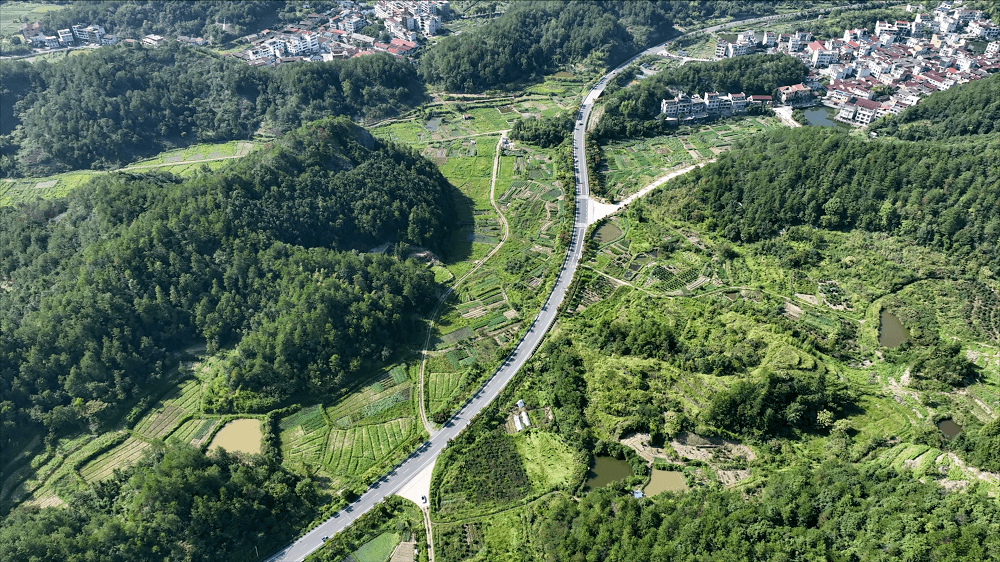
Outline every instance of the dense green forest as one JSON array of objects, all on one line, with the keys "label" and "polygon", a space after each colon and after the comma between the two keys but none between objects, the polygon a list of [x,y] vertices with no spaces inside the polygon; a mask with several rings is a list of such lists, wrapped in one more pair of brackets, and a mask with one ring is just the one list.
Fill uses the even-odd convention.
[{"label": "dense green forest", "polygon": [[147,386],[169,375],[176,358],[171,352],[195,339],[206,339],[210,350],[236,345],[236,352],[204,407],[217,411],[266,411],[294,393],[310,389],[333,395],[350,382],[367,361],[382,361],[415,330],[413,314],[423,314],[434,299],[433,276],[420,265],[388,255],[357,253],[388,241],[402,258],[410,245],[434,246],[447,236],[455,202],[450,186],[433,165],[408,149],[380,142],[344,118],[321,120],[286,135],[269,150],[254,154],[218,174],[202,174],[183,182],[169,175],[114,174],[100,177],[65,201],[47,201],[24,207],[0,209],[0,277],[4,284],[0,297],[0,375],[2,379],[4,452],[41,426],[52,436],[88,424],[98,428],[115,422]]},{"label": "dense green forest", "polygon": [[222,42],[254,32],[267,21],[277,21],[276,10],[282,10],[285,3],[266,0],[248,0],[226,1],[221,0],[175,1],[166,2],[154,0],[108,1],[100,2],[77,0],[60,10],[45,15],[41,23],[48,29],[59,29],[68,28],[75,24],[97,24],[105,26],[110,33],[124,34],[120,38],[128,37],[139,38],[147,34],[202,36],[217,42]]},{"label": "dense green forest", "polygon": [[516,121],[510,132],[510,139],[528,142],[546,148],[557,146],[570,136],[574,123],[571,117],[567,115],[557,115],[559,116],[536,118],[523,118]]},{"label": "dense green forest", "polygon": [[[660,113],[661,99],[673,97],[672,90],[702,95],[706,92],[742,92],[748,95],[775,95],[778,87],[803,82],[809,70],[801,61],[786,55],[760,55],[736,57],[716,62],[692,62],[676,68],[670,68],[627,88],[609,86],[603,113],[592,134],[599,138],[622,138],[660,134],[667,130],[667,126],[656,118]],[[635,72],[630,73],[626,70],[618,76],[627,81]]]},{"label": "dense green forest", "polygon": [[631,55],[638,46],[666,35],[671,29],[667,13],[669,3],[625,2],[515,2],[500,18],[475,32],[448,37],[429,48],[420,61],[420,72],[425,79],[450,91],[474,92],[507,87],[536,79],[544,74],[568,64],[582,62],[589,59],[588,64],[604,67]]},{"label": "dense green forest", "polygon": [[620,562],[644,560],[869,560],[991,560],[1000,556],[1000,509],[994,500],[984,495],[946,493],[935,483],[922,483],[890,469],[858,467],[835,460],[813,469],[801,466],[773,475],[763,487],[752,495],[725,489],[707,489],[640,500],[633,499],[621,485],[600,490],[577,501],[564,496],[541,514],[535,525],[536,539],[548,560],[569,561],[597,559]]},{"label": "dense green forest", "polygon": [[689,205],[684,212],[689,220],[704,221],[711,228],[736,241],[754,241],[777,235],[780,230],[795,225],[814,225],[835,229],[858,228],[901,235],[918,243],[940,248],[967,263],[973,272],[976,264],[997,269],[1000,265],[1000,205],[1000,140],[994,137],[952,139],[948,144],[868,141],[829,130],[804,128],[772,132],[720,157],[716,165],[692,172],[684,181],[695,188],[696,197],[704,207]]},{"label": "dense green forest", "polygon": [[286,470],[262,454],[246,457],[219,452],[207,455],[191,446],[173,445],[162,447],[138,464],[72,496],[65,508],[19,509],[0,521],[0,545],[5,559],[25,562],[103,560],[120,562],[158,560],[211,561],[255,558],[255,552],[268,552],[312,518],[314,511],[324,502],[311,481]]},{"label": "dense green forest", "polygon": [[524,1],[512,3],[508,10],[495,21],[471,33],[448,37],[428,49],[420,63],[420,72],[427,82],[439,85],[450,91],[473,92],[509,88],[557,69],[576,64],[599,69],[614,66],[641,48],[664,40],[674,33],[673,24],[695,25],[708,19],[719,17],[747,18],[775,13],[780,2],[766,1],[756,2],[722,1],[673,2],[669,1],[636,2],[606,1],[597,2],[566,2]]},{"label": "dense green forest", "polygon": [[83,168],[113,168],[141,156],[157,153],[168,147],[196,142],[251,138],[264,122],[277,133],[332,114],[360,118],[383,118],[414,106],[424,99],[423,86],[411,63],[384,54],[341,61],[285,65],[275,68],[255,68],[234,59],[168,42],[155,49],[124,45],[102,48],[85,56],[69,57],[54,63],[14,61],[0,66],[0,82],[5,92],[0,107],[2,134],[20,127],[0,148],[0,169],[5,177],[25,173],[37,174]]},{"label": "dense green forest", "polygon": [[1000,131],[1000,74],[977,81],[930,96],[896,116],[884,118],[872,124],[869,129],[879,134],[888,134],[906,140],[937,140],[974,135],[981,135]]}]

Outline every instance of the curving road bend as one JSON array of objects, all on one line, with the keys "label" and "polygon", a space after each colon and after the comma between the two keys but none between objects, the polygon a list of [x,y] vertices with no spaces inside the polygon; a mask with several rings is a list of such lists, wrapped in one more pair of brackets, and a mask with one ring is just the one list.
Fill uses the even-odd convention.
[{"label": "curving road bend", "polygon": [[[342,531],[377,504],[403,488],[422,471],[433,465],[437,457],[450,441],[468,426],[472,418],[497,397],[531,356],[556,318],[558,308],[566,295],[582,254],[584,234],[588,225],[600,216],[592,212],[584,142],[587,123],[595,101],[600,96],[609,80],[641,56],[656,53],[664,48],[665,42],[638,53],[602,77],[584,98],[573,132],[573,155],[576,181],[575,192],[576,200],[574,226],[567,253],[551,293],[527,332],[512,353],[465,405],[442,428],[397,466],[378,480],[359,498],[287,547],[269,558],[269,562],[299,562],[321,547],[326,538]],[[707,32],[737,25],[743,25],[824,10],[814,9],[796,13],[763,17],[717,25],[698,31]]]}]

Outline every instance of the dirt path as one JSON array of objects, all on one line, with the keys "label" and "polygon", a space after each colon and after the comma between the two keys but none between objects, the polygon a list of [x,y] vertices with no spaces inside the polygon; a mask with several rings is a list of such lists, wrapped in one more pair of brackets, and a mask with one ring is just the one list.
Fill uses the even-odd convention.
[{"label": "dirt path", "polygon": [[428,562],[434,562],[434,556],[433,537],[432,524],[429,515],[429,509],[425,507],[421,509],[424,520],[426,533],[427,547]]},{"label": "dirt path", "polygon": [[418,408],[422,424],[429,435],[433,435],[437,431],[427,418],[424,400],[425,392],[425,373],[431,336],[436,318],[445,302],[459,285],[476,272],[494,255],[499,251],[509,237],[509,226],[507,221],[496,202],[495,191],[496,182],[500,166],[501,147],[509,130],[500,131],[501,135],[495,148],[494,163],[491,177],[490,202],[500,221],[503,226],[503,234],[499,242],[489,253],[458,279],[454,283],[440,298],[431,317],[421,356],[418,380]]},{"label": "dirt path", "polygon": [[620,210],[639,198],[643,197],[656,188],[670,180],[687,173],[695,169],[716,161],[717,160],[713,158],[679,169],[673,171],[655,180],[635,193],[615,204],[603,203],[597,202],[594,197],[590,197],[590,207],[588,210],[588,223],[592,224],[603,218],[612,214]]}]

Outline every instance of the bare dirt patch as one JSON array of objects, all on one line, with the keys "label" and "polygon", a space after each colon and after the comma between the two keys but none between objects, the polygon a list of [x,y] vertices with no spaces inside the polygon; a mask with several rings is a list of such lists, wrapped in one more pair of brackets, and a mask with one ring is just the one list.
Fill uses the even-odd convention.
[{"label": "bare dirt patch", "polygon": [[415,549],[416,543],[413,541],[399,543],[394,550],[388,562],[414,562],[415,558]]},{"label": "bare dirt patch", "polygon": [[785,315],[793,319],[798,319],[802,314],[802,309],[798,306],[786,301],[784,304]]},{"label": "bare dirt patch", "polygon": [[719,480],[723,485],[728,486],[737,483],[750,477],[751,473],[751,469],[744,469],[740,470],[718,470],[717,473]]},{"label": "bare dirt patch", "polygon": [[801,293],[795,293],[795,297],[798,298],[815,306],[819,304],[818,298],[814,295],[805,294]]}]

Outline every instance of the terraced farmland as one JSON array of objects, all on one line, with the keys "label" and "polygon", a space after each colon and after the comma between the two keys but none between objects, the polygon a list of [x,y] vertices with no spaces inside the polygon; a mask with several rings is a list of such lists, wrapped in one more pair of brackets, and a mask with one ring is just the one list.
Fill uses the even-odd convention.
[{"label": "terraced farmland", "polygon": [[333,429],[330,433],[327,446],[324,452],[323,463],[326,468],[335,475],[349,475],[362,473],[387,457],[396,447],[413,433],[417,426],[413,418],[400,418],[379,424],[361,425],[347,429]]},{"label": "terraced farmland", "polygon": [[138,462],[150,444],[136,437],[130,437],[120,445],[84,466],[79,472],[85,481],[91,484],[102,481],[112,476],[115,470],[130,466]]}]

